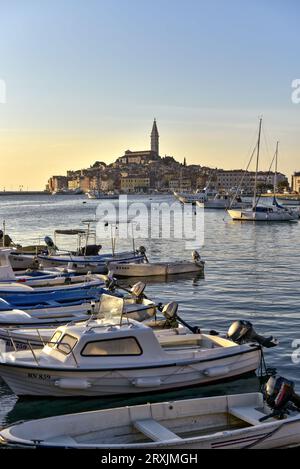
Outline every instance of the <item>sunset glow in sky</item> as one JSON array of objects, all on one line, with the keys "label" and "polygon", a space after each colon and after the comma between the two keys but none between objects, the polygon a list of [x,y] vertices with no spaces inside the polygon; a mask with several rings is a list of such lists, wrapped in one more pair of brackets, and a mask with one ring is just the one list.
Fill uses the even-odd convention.
[{"label": "sunset glow in sky", "polygon": [[0,0],[0,79],[6,83],[6,102],[0,104],[0,189],[43,189],[49,177],[54,174],[65,174],[67,170],[88,167],[96,160],[111,162],[128,150],[148,149],[153,118],[157,119],[160,136],[160,154],[172,155],[181,162],[186,156],[187,162],[228,169],[245,167],[257,134],[258,116],[264,116],[264,132],[261,167],[267,170],[278,139],[281,146],[279,169],[289,175],[300,168],[300,104],[292,104],[292,80],[300,77],[299,46],[299,27],[300,3],[296,0],[227,0],[88,0]]}]

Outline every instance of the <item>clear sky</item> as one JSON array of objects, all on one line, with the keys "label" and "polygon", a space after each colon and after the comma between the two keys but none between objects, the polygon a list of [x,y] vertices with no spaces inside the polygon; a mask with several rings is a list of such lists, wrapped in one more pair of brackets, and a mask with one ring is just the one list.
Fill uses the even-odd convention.
[{"label": "clear sky", "polygon": [[264,116],[266,143],[262,155],[261,166],[267,169],[278,138],[281,143],[280,170],[289,175],[300,168],[300,106],[291,102],[292,80],[300,78],[299,41],[300,2],[296,0],[34,0],[0,0],[0,78],[6,83],[6,104],[0,104],[0,189],[23,188],[42,189],[51,174],[65,174],[66,170],[87,167],[96,160],[113,161],[127,149],[148,149],[153,116],[157,118],[160,135],[160,153],[172,155],[181,160],[186,157],[188,163],[231,168],[245,167],[257,131],[259,114]]}]

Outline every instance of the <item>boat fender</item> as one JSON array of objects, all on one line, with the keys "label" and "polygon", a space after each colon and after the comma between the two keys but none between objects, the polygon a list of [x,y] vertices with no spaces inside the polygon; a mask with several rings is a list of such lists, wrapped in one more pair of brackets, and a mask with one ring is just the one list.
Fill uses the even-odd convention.
[{"label": "boat fender", "polygon": [[132,381],[132,383],[134,386],[143,388],[146,387],[154,387],[159,386],[163,383],[161,383],[161,378],[156,377],[152,377],[150,378],[137,378]]},{"label": "boat fender", "polygon": [[203,371],[203,374],[208,377],[216,377],[228,374],[230,372],[230,368],[227,366],[217,366],[219,367],[215,367],[209,368]]},{"label": "boat fender", "polygon": [[54,384],[56,385],[54,386],[64,389],[87,389],[91,387],[91,383],[87,380],[82,379],[62,378],[63,379],[56,380]]}]

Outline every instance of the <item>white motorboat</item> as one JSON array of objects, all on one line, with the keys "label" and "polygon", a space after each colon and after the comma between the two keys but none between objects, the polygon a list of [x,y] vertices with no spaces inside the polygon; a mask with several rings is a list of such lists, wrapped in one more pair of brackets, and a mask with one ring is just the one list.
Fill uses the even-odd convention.
[{"label": "white motorboat", "polygon": [[[268,380],[265,393],[266,401],[262,393],[251,393],[179,400],[166,402],[152,403],[57,416],[18,423],[2,430],[0,434],[0,442],[5,445],[20,447],[92,449],[147,449],[151,450],[172,449],[264,449],[293,447],[300,444],[300,397],[290,390],[289,382],[279,376]],[[274,394],[285,399],[284,406],[274,404]],[[274,387],[274,381],[284,384],[278,392]],[[273,388],[271,396],[267,393],[269,388]]]},{"label": "white motorboat", "polygon": [[234,377],[257,370],[261,359],[261,346],[252,342],[239,344],[219,336],[199,333],[179,335],[156,331],[142,323],[130,319],[122,320],[113,317],[109,322],[107,318],[93,322],[60,326],[56,331],[48,344],[41,350],[28,350],[2,353],[0,360],[0,375],[15,394],[21,396],[51,396],[55,397],[78,396],[101,396],[125,394],[137,394],[142,392],[159,391],[209,383]]},{"label": "white motorboat", "polygon": [[275,156],[275,165],[274,188],[274,193],[272,205],[258,205],[259,197],[257,197],[258,169],[259,164],[260,148],[262,124],[262,120],[260,118],[258,140],[256,146],[257,150],[255,178],[254,185],[254,195],[252,205],[252,207],[244,209],[236,210],[229,206],[228,213],[233,220],[241,221],[264,222],[284,222],[297,221],[299,218],[299,211],[282,206],[276,201],[276,178],[277,172],[278,150],[279,144],[277,141]]},{"label": "white motorboat", "polygon": [[[122,314],[138,321],[144,321],[153,317],[156,313],[156,307],[155,303],[147,298],[141,298],[134,295],[134,294],[123,297],[114,296],[113,294],[103,293],[98,302],[86,302],[76,306],[70,306],[58,308],[36,309],[29,311],[25,311],[11,307],[6,309],[6,301],[0,300],[0,331],[0,339],[6,339],[12,335],[5,330],[9,328],[11,333],[16,328],[18,328],[18,337],[20,337],[20,328],[24,328],[33,327],[38,328],[44,325],[49,325],[56,329],[57,324],[65,324],[72,321],[85,321],[92,318],[101,318],[108,315],[112,315],[120,318]],[[49,340],[54,333],[53,329],[47,337]],[[41,335],[39,331],[36,331],[37,338]]]},{"label": "white motorboat", "polygon": [[116,277],[138,277],[161,276],[165,277],[168,276],[203,271],[205,263],[200,257],[197,251],[192,252],[193,261],[156,262],[147,262],[145,257],[144,263],[138,263],[138,264],[129,262],[125,263],[111,262],[108,265],[109,272]]},{"label": "white motorboat", "polygon": [[236,197],[235,196],[234,201],[232,196],[225,194],[217,193],[214,198],[210,199],[208,199],[202,202],[198,201],[195,203],[200,207],[206,209],[221,209],[225,210],[229,208],[240,209],[245,208],[250,205],[248,204],[250,203],[244,202],[240,197]]}]

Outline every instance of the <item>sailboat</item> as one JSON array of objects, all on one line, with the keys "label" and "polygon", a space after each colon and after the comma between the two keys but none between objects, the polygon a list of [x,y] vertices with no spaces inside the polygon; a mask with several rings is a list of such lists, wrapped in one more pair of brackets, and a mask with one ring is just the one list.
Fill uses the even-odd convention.
[{"label": "sailboat", "polygon": [[227,209],[228,213],[233,220],[244,221],[295,221],[300,217],[297,211],[284,207],[279,204],[276,198],[276,190],[277,170],[278,156],[279,142],[277,142],[275,155],[276,165],[274,179],[274,192],[272,205],[257,205],[261,196],[257,196],[258,169],[259,163],[262,124],[262,119],[260,119],[257,146],[257,151],[256,166],[254,188],[254,194],[251,208],[237,210]]}]

